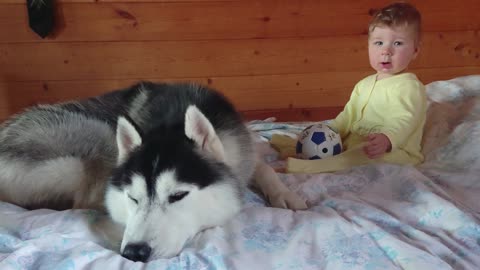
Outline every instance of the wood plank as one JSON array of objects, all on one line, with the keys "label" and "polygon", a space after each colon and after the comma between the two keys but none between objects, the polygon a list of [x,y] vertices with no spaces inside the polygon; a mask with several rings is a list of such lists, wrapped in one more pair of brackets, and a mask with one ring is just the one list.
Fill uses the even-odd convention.
[{"label": "wood plank", "polygon": [[[225,2],[240,1],[238,0],[57,0],[54,2],[61,3],[101,3],[105,2],[107,3],[112,2],[135,3],[140,3],[138,2],[147,3],[165,3],[188,2]],[[0,5],[5,4],[10,4],[25,5],[26,1],[22,0],[0,0]]]},{"label": "wood plank", "polygon": [[[345,73],[304,74],[256,76],[193,78],[169,79],[149,78],[145,80],[154,81],[194,81],[222,91],[240,110],[253,110],[279,108],[286,108],[332,106],[342,106],[349,96],[352,88],[356,81],[368,73],[362,72],[343,72]],[[52,81],[8,82],[0,83],[0,94],[2,98],[8,105],[0,109],[0,114],[8,115],[28,106],[40,103],[51,103],[95,96],[116,89],[126,88],[138,80],[88,80],[86,81]]]},{"label": "wood plank", "polygon": [[249,121],[252,120],[263,120],[268,118],[273,117],[278,121],[284,121],[282,122],[293,121],[319,121],[331,119],[336,117],[343,109],[343,107],[322,107],[318,108],[310,108],[288,109],[263,110],[247,111],[243,111],[241,112],[245,120]]},{"label": "wood plank", "polygon": [[[52,36],[43,40],[29,29],[26,9],[24,5],[13,4],[0,6],[0,43],[9,42],[52,42],[75,41],[110,41],[153,40],[157,41],[231,39],[316,37],[346,35],[357,35],[366,33],[371,11],[389,2],[376,0],[344,1],[291,1],[287,3],[276,0],[265,0],[263,1],[233,1],[229,2],[213,1],[184,2],[180,1],[147,3],[143,2],[123,3],[73,3],[65,2],[58,4],[56,17],[57,21],[57,28]],[[475,19],[480,8],[480,1],[474,0],[444,1],[427,0],[418,2],[418,7],[423,14],[424,23],[423,28],[425,32],[471,30],[480,29],[480,20]]]},{"label": "wood plank", "polygon": [[[347,36],[345,37],[301,39],[215,41],[151,42],[37,43],[0,44],[0,66],[9,69],[2,71],[0,79],[6,81],[127,79],[154,78],[159,76],[163,78],[206,77],[294,74],[337,71],[366,71],[370,70],[367,58],[366,36]],[[480,66],[480,32],[467,31],[463,32],[431,33],[425,35],[423,48],[417,60],[412,64],[413,68]]]},{"label": "wood plank", "polygon": [[440,68],[418,69],[411,69],[425,85],[432,82],[437,81],[449,80],[458,77],[472,75],[480,75],[480,66],[473,66],[469,67],[449,68]]},{"label": "wood plank", "polygon": [[[219,77],[166,79],[157,78],[145,78],[151,81],[193,81],[213,87],[223,92],[236,105],[238,109],[243,111],[266,112],[262,115],[266,116],[269,112],[286,109],[290,112],[294,111],[295,118],[300,116],[305,108],[343,107],[348,99],[355,84],[362,78],[372,73],[372,71],[355,71],[351,72],[336,72],[259,76]],[[58,81],[38,81],[0,82],[0,120],[26,107],[40,103],[51,103],[95,96],[116,89],[127,87],[137,80],[124,79],[114,80]],[[452,68],[412,69],[425,84],[433,81],[446,80],[460,76],[475,74],[480,74],[480,67],[462,67]],[[312,113],[314,118],[318,114]],[[282,116],[284,120],[286,116]]]}]

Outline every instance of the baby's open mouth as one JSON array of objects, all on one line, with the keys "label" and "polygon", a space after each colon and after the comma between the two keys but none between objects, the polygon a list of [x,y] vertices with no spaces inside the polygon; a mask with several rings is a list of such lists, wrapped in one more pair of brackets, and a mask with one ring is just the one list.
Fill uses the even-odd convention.
[{"label": "baby's open mouth", "polygon": [[388,69],[392,68],[392,66],[391,62],[381,62],[382,69],[383,68],[387,68]]}]

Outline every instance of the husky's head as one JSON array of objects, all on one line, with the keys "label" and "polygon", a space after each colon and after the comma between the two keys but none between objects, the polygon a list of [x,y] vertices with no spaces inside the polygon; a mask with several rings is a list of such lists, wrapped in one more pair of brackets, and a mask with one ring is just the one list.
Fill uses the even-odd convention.
[{"label": "husky's head", "polygon": [[106,207],[113,220],[125,225],[125,229],[120,250],[123,256],[134,261],[145,261],[150,257],[169,257],[177,255],[188,240],[200,231],[209,227],[220,225],[237,213],[241,208],[240,188],[229,167],[224,163],[225,157],[223,146],[210,122],[193,104],[186,110],[184,129],[175,132],[175,128],[167,129],[142,137],[133,125],[123,117],[119,117],[117,126],[118,162],[119,166],[109,182],[106,194]]}]

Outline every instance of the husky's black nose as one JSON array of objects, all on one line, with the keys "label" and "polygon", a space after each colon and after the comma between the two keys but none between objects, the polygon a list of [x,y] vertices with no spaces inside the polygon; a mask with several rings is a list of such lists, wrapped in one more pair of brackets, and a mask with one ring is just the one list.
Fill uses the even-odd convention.
[{"label": "husky's black nose", "polygon": [[131,244],[128,244],[125,248],[122,254],[122,256],[128,259],[136,262],[137,261],[146,262],[149,257],[151,253],[151,247],[149,246],[145,243],[135,243]]}]

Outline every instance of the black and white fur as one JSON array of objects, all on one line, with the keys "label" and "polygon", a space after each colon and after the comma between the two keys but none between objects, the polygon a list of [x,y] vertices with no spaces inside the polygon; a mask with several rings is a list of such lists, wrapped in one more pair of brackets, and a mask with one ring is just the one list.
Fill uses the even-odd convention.
[{"label": "black and white fur", "polygon": [[48,207],[55,208],[84,208],[105,209],[113,220],[125,226],[120,249],[123,256],[135,261],[145,261],[151,257],[170,257],[179,253],[186,241],[205,228],[221,225],[241,210],[242,204],[242,194],[252,177],[274,206],[296,209],[306,208],[305,202],[287,189],[276,176],[272,169],[257,159],[251,137],[241,118],[229,101],[218,92],[199,85],[183,83],[171,84],[161,84],[142,82],[127,89],[80,101],[33,107],[3,123],[0,130],[0,199],[28,208]]}]

